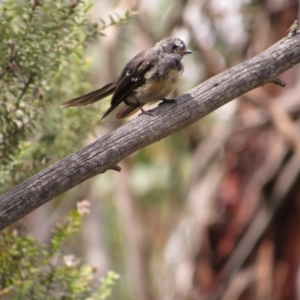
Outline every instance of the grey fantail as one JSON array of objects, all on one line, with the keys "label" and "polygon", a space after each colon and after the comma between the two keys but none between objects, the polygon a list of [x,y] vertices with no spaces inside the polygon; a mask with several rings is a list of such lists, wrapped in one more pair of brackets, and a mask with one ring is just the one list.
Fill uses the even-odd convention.
[{"label": "grey fantail", "polygon": [[110,106],[103,116],[102,119],[115,109],[120,103],[124,102],[125,106],[120,109],[116,115],[117,119],[125,118],[130,115],[138,109],[141,109],[142,113],[147,113],[142,107],[147,103],[162,100],[165,102],[170,101],[174,102],[174,100],[164,98],[174,91],[178,84],[184,69],[182,62],[183,57],[187,54],[193,53],[187,49],[185,44],[181,39],[174,37],[170,37],[162,40],[155,44],[153,48],[143,51],[135,56],[127,63],[116,82],[110,83],[97,90],[76,98],[72,99],[61,104],[63,108],[78,106],[84,106],[95,102],[113,93]]}]

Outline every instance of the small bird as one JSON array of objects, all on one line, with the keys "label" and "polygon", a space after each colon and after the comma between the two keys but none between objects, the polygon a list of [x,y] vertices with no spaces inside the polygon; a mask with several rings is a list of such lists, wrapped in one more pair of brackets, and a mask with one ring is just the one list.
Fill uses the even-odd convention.
[{"label": "small bird", "polygon": [[180,39],[176,37],[171,37],[160,41],[152,48],[141,52],[134,57],[128,62],[119,76],[116,82],[110,83],[97,90],[62,103],[61,106],[63,108],[88,105],[104,98],[113,93],[109,109],[105,113],[101,119],[105,117],[117,107],[120,103],[124,102],[125,106],[120,109],[116,115],[116,119],[121,119],[130,115],[138,109],[144,114],[150,114],[142,108],[147,103],[161,100],[165,103],[170,103],[175,102],[175,99],[167,99],[166,97],[173,92],[177,85],[184,70],[182,60],[185,55],[193,52],[187,49],[185,43]]}]

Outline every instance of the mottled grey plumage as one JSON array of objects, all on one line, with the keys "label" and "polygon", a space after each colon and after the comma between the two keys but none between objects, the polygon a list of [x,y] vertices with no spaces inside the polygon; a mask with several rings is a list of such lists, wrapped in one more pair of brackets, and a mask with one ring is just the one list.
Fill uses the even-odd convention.
[{"label": "mottled grey plumage", "polygon": [[181,60],[187,54],[192,53],[186,47],[183,41],[175,37],[160,40],[153,48],[144,51],[138,54],[127,63],[116,82],[108,84],[97,90],[82,96],[70,100],[61,104],[63,108],[67,107],[82,106],[93,103],[113,93],[111,101],[111,105],[102,118],[106,116],[117,107],[120,103],[124,102],[125,106],[117,113],[116,118],[119,119],[126,117],[139,108],[145,113],[142,106],[149,102],[164,100],[175,89],[184,70]]}]

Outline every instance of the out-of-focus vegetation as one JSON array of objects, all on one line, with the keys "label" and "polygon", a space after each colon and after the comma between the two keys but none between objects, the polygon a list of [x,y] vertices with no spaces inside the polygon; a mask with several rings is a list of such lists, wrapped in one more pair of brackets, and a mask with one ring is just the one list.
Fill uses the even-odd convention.
[{"label": "out-of-focus vegetation", "polygon": [[[92,1],[7,1],[0,1],[0,155],[0,192],[4,191],[50,164],[81,148],[87,135],[93,132],[100,118],[89,107],[84,115],[77,111],[59,109],[59,104],[62,100],[87,91],[91,88],[91,84],[85,81],[91,62],[88,57],[84,56],[86,46],[97,40],[97,35],[103,35],[102,31],[109,27],[125,23],[135,14],[131,11],[125,12],[123,16],[111,16],[109,22],[92,23],[88,14],[93,5]],[[96,277],[95,268],[79,263],[74,256],[75,264],[70,266],[73,256],[63,255],[61,245],[74,232],[79,230],[80,216],[74,211],[66,220],[59,230],[54,232],[48,245],[41,244],[32,237],[18,236],[19,231],[12,228],[0,234],[1,246],[0,295],[6,299],[88,299],[106,299],[110,294],[110,287],[116,279],[115,273],[110,273],[98,284],[92,283]]]},{"label": "out-of-focus vegetation", "polygon": [[95,281],[95,275],[96,269],[90,266],[81,263],[80,259],[71,254],[67,254],[63,252],[63,246],[67,239],[76,234],[80,229],[82,225],[82,216],[89,213],[89,206],[86,200],[78,204],[78,209],[71,211],[57,227],[53,232],[49,244],[42,244],[30,236],[26,237],[20,235],[16,228],[11,232],[4,230],[0,236],[0,246],[1,250],[0,257],[0,295],[1,299],[47,299],[51,300],[64,299],[79,299],[102,300],[107,299],[111,294],[111,288],[115,283],[119,276],[113,272],[109,272],[100,282]]},{"label": "out-of-focus vegetation", "polygon": [[[88,264],[97,266],[99,274],[103,274],[109,269],[115,270],[122,278],[114,288],[115,299],[179,299],[297,299],[299,292],[298,280],[300,256],[299,179],[300,162],[299,153],[299,67],[295,66],[280,77],[287,83],[285,88],[269,84],[251,91],[202,120],[181,131],[130,156],[121,163],[122,173],[107,172],[88,181],[29,215],[21,222],[28,232],[43,242],[50,242],[52,228],[78,200],[89,199],[93,208],[83,225],[82,235],[71,240],[67,247],[78,256],[84,257]],[[125,1],[97,0],[91,12],[91,22],[99,22],[99,26],[86,26],[93,32],[103,26],[102,18],[110,25],[109,15],[122,16],[128,11],[137,11],[135,16],[127,25],[104,28],[100,41],[89,46],[85,53],[81,45],[64,56],[64,63],[49,73],[47,89],[39,82],[37,95],[27,88],[28,97],[20,102],[39,108],[32,118],[31,134],[17,136],[18,146],[12,150],[13,158],[5,160],[4,169],[6,173],[5,190],[33,172],[77,150],[83,145],[121,125],[111,117],[99,124],[98,120],[106,101],[84,108],[60,110],[58,104],[76,95],[115,80],[126,62],[140,51],[153,46],[159,39],[177,35],[187,43],[193,54],[184,60],[185,71],[176,94],[181,94],[210,77],[259,53],[286,35],[289,27],[299,15],[299,4],[297,0],[225,1],[212,0],[208,1],[149,1],[145,0]],[[5,96],[16,100],[26,81],[11,86],[19,92],[15,97],[8,91]],[[64,37],[68,36],[67,45],[76,44],[77,34],[69,36],[59,31]],[[78,31],[85,37],[85,25],[79,22]],[[11,42],[7,42],[6,56],[8,60]],[[83,13],[81,2],[75,9]],[[41,60],[51,59],[51,53],[45,56]]]},{"label": "out-of-focus vegetation", "polygon": [[13,1],[0,1],[0,105],[0,191],[6,190],[35,172],[60,159],[73,151],[80,149],[87,134],[92,132],[98,122],[99,118],[92,108],[88,107],[84,114],[77,110],[59,110],[59,103],[63,100],[88,91],[92,86],[85,80],[91,64],[90,59],[84,55],[87,45],[96,40],[96,36],[103,34],[104,29],[124,23],[134,15],[129,11],[122,16],[111,16],[108,22],[102,21],[100,25],[89,20],[89,12],[94,2],[77,0],[71,1],[31,1],[27,0]]},{"label": "out-of-focus vegetation", "polygon": [[36,171],[61,158],[68,152],[81,147],[81,140],[86,134],[97,123],[97,119],[89,108],[84,115],[74,111],[59,112],[57,107],[61,99],[84,91],[91,86],[84,81],[89,65],[88,59],[83,57],[85,44],[96,35],[96,27],[89,21],[86,12],[91,7],[91,3],[79,1],[0,1],[0,8],[1,15],[0,24],[0,84],[0,123],[0,190],[6,190]]}]

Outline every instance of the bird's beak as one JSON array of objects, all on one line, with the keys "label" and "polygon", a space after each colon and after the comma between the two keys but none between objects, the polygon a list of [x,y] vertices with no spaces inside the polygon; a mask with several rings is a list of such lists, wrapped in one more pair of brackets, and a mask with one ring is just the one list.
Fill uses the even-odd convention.
[{"label": "bird's beak", "polygon": [[193,52],[189,50],[184,50],[184,54],[191,54]]}]

